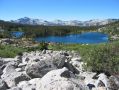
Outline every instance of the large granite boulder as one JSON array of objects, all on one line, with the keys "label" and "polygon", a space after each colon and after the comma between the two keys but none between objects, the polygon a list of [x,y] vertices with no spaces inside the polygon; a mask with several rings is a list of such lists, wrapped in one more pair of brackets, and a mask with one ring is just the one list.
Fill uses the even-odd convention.
[{"label": "large granite boulder", "polygon": [[25,72],[18,72],[16,71],[14,66],[10,65],[8,65],[4,68],[3,73],[1,76],[1,79],[5,81],[8,86],[8,87],[12,87],[17,85],[20,81],[29,80],[30,79],[26,74]]},{"label": "large granite boulder", "polygon": [[52,70],[56,69],[56,68],[49,59],[48,61],[46,60],[42,60],[40,61],[36,62],[38,61],[34,62],[36,61],[30,62],[28,63],[25,69],[25,70],[27,74],[28,75],[32,78],[39,78],[43,77],[46,73]]},{"label": "large granite boulder", "polygon": [[[2,75],[4,73],[5,70],[6,72],[12,72],[8,70],[14,70],[15,68],[18,67],[19,64],[19,60],[16,57],[15,58],[0,58],[0,75]],[[14,69],[10,67],[14,67]],[[7,68],[7,71],[6,71]],[[6,68],[5,67],[6,67]],[[4,69],[5,68],[5,69]]]},{"label": "large granite boulder", "polygon": [[49,72],[45,75],[44,76],[40,81],[40,85],[38,82],[36,89],[37,90],[89,90],[88,87],[83,84],[83,82],[79,82],[81,81],[74,78],[75,77],[68,69],[64,67],[64,68],[56,70],[53,70]]},{"label": "large granite boulder", "polygon": [[[28,55],[30,54],[26,54],[26,56],[30,56],[30,57],[27,57],[24,62],[25,64],[27,60],[27,65],[25,69],[26,73],[32,78],[39,78],[43,77],[46,73],[50,71],[58,68],[62,68],[64,66],[65,62],[66,58],[67,59],[65,55],[64,55],[60,52],[53,52],[47,51],[44,53],[39,53],[39,55],[37,51],[37,53],[33,53],[35,56],[37,58],[34,58],[34,56],[32,56],[32,54]],[[31,56],[33,57],[31,58]],[[25,56],[24,57],[25,59]]]},{"label": "large granite boulder", "polygon": [[67,59],[67,56],[66,58],[67,54],[63,52],[56,52],[58,53],[53,52],[52,57],[52,61],[54,65],[58,68],[62,68],[64,64]]},{"label": "large granite boulder", "polygon": [[103,73],[102,73],[97,76],[99,77],[98,80],[96,82],[96,88],[100,87],[104,87],[106,90],[110,90],[110,83],[108,77]]}]

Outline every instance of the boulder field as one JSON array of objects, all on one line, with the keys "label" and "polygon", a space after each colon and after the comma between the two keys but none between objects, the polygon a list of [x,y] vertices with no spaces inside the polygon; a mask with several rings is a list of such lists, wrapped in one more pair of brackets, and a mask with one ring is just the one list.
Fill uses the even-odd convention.
[{"label": "boulder field", "polygon": [[79,53],[72,51],[58,51],[46,50],[42,50],[44,51],[25,52],[20,56],[16,56],[15,58],[0,58],[0,90],[119,90],[119,76],[117,75],[115,75],[107,76],[103,73],[98,74],[94,72],[89,72],[84,70],[83,65],[85,64],[81,58]]}]

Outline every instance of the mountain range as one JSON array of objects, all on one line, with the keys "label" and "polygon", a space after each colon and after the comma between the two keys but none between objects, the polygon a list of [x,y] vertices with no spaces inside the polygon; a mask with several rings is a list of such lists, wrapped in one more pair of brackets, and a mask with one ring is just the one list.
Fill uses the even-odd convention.
[{"label": "mountain range", "polygon": [[104,25],[114,22],[119,21],[119,19],[109,19],[99,20],[97,19],[86,21],[73,20],[67,21],[59,20],[49,21],[41,19],[35,19],[27,17],[24,17],[16,20],[12,20],[9,22],[23,24],[34,25],[38,25],[53,26],[97,26]]}]

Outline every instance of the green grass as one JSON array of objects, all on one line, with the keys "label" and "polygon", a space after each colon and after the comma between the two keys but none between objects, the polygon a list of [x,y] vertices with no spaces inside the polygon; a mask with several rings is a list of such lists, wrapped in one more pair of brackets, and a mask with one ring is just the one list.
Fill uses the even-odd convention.
[{"label": "green grass", "polygon": [[8,58],[12,58],[19,54],[20,53],[25,52],[27,50],[19,47],[16,47],[8,45],[0,45],[0,57]]},{"label": "green grass", "polygon": [[10,45],[0,45],[0,57],[9,58],[13,58],[19,54],[25,52],[29,52],[39,50],[47,49],[47,44],[45,43],[40,43],[39,46],[35,47],[30,47],[24,48],[21,46],[17,47]]}]

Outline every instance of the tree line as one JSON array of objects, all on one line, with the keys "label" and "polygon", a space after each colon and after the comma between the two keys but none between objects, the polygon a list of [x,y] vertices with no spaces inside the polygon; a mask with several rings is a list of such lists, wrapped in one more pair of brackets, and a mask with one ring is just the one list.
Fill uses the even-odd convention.
[{"label": "tree line", "polygon": [[8,22],[2,21],[1,19],[0,23],[0,27],[5,30],[4,35],[0,34],[0,37],[10,37],[9,33],[13,31],[21,31],[25,33],[24,36],[24,37],[29,38],[39,37],[39,36],[41,37],[44,36],[42,37],[47,36],[60,36],[70,34],[75,34],[79,33],[92,31],[96,31],[100,26],[92,26],[88,27],[90,26],[86,27],[74,26],[51,26],[35,25],[27,25],[19,24]]}]

